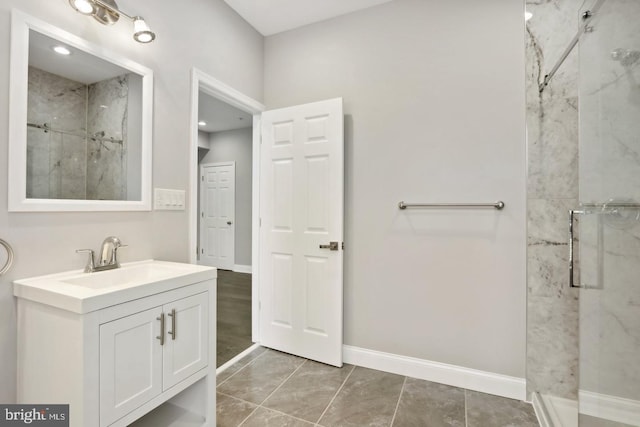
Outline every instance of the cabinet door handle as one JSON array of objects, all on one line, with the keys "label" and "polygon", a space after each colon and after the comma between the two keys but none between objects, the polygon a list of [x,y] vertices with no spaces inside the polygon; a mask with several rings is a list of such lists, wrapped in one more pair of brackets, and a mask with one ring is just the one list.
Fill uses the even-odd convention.
[{"label": "cabinet door handle", "polygon": [[160,335],[155,338],[160,340],[160,346],[164,345],[165,337],[165,317],[164,313],[161,313],[160,317],[155,318],[160,321]]},{"label": "cabinet door handle", "polygon": [[172,340],[176,339],[177,332],[176,325],[176,310],[172,309],[171,313],[167,314],[170,318],[171,316],[172,330],[167,333],[172,336]]}]

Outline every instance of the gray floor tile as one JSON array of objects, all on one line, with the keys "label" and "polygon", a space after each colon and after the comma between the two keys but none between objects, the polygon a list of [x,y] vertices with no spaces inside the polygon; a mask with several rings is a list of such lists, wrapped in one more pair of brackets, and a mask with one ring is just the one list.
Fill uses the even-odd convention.
[{"label": "gray floor tile", "polygon": [[353,369],[353,365],[345,365],[339,368],[311,361],[308,361],[290,378],[262,405],[313,423],[317,422],[325,409]]},{"label": "gray floor tile", "polygon": [[216,427],[236,427],[252,413],[257,407],[257,406],[247,402],[231,397],[218,393],[216,395]]},{"label": "gray floor tile", "polygon": [[270,350],[269,350],[252,362],[226,381],[218,386],[218,391],[253,403],[260,404],[289,376],[304,362],[304,359],[294,356]]},{"label": "gray floor tile", "polygon": [[465,427],[465,390],[459,388],[411,378],[407,378],[403,390],[394,421],[393,427],[415,427],[419,426],[430,427],[442,427],[446,426]]},{"label": "gray floor tile", "polygon": [[250,416],[242,425],[242,427],[312,427],[314,424],[301,420],[273,411],[264,408],[260,408]]},{"label": "gray floor tile", "polygon": [[267,349],[263,347],[259,347],[243,358],[216,376],[217,384],[220,385],[226,380],[234,374],[239,371],[251,362],[264,353]]},{"label": "gray floor tile", "polygon": [[478,392],[466,391],[467,417],[467,427],[539,427],[538,421],[532,406],[528,403],[512,399],[504,398]]},{"label": "gray floor tile", "polygon": [[324,427],[353,426],[363,427],[389,426],[392,420],[402,388],[404,377],[398,375],[362,368],[356,367],[341,390],[318,423]]}]

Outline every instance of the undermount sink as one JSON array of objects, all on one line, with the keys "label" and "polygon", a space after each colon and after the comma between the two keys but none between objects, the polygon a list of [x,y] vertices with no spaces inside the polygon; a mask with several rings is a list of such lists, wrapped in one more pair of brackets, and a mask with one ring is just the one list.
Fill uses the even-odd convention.
[{"label": "undermount sink", "polygon": [[77,313],[86,313],[124,302],[177,288],[205,280],[216,278],[216,269],[198,265],[150,260],[123,264],[119,269],[90,273],[83,273],[79,270],[14,281],[14,295],[23,298],[60,308]]}]

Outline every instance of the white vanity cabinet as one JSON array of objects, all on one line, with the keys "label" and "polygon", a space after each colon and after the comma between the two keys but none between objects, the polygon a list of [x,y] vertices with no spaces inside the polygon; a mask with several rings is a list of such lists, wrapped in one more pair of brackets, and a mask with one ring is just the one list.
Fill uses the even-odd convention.
[{"label": "white vanity cabinet", "polygon": [[[75,427],[125,427],[167,401],[163,408],[176,406],[180,414],[189,413],[188,425],[215,427],[215,269],[193,266],[200,274],[152,282],[139,297],[93,310],[94,306],[102,306],[100,298],[75,305],[56,299],[54,295],[34,296],[34,286],[39,278],[14,282],[14,293],[18,298],[18,403],[70,404],[70,426]],[[178,425],[163,418],[146,423],[157,427]],[[61,285],[61,292],[69,292]],[[113,299],[106,299],[108,305]]]},{"label": "white vanity cabinet", "polygon": [[207,366],[208,348],[207,330],[208,310],[208,294],[205,292],[175,301],[168,304],[105,323],[100,326],[100,424],[104,427],[108,426],[161,393],[170,389]]}]

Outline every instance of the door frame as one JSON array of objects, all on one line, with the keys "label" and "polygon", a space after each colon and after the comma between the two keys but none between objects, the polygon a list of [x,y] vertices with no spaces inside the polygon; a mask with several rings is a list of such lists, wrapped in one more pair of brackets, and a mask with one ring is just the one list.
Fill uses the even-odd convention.
[{"label": "door frame", "polygon": [[199,175],[198,160],[198,100],[200,91],[253,115],[252,159],[252,303],[252,341],[260,343],[259,330],[259,294],[260,276],[259,272],[260,226],[259,214],[260,210],[260,187],[259,183],[260,171],[260,145],[261,113],[267,109],[263,104],[247,96],[228,85],[206,73],[194,67],[191,71],[190,145],[189,162],[189,196],[188,211],[189,233],[189,262],[197,265],[198,210],[197,206],[198,196],[198,179]]},{"label": "door frame", "polygon": [[[198,194],[200,205],[200,211],[196,215],[198,219],[197,224],[200,250],[202,248],[203,237],[202,218],[201,213],[204,211],[203,204],[204,191],[203,180],[199,180],[198,183],[199,190]],[[198,164],[199,169],[198,172],[202,178],[204,175],[204,169],[208,167],[215,167],[228,166],[233,168],[233,178],[234,190],[235,192],[235,173],[236,161],[226,161],[224,162],[217,162]],[[235,216],[236,208],[236,198],[234,192],[233,198],[234,205],[233,210],[234,214],[233,221],[234,223],[233,244],[232,259],[233,257],[232,270],[235,265],[235,225],[236,220]],[[197,257],[202,255],[202,250],[201,253],[196,255]]]}]

